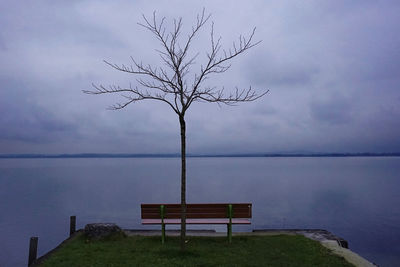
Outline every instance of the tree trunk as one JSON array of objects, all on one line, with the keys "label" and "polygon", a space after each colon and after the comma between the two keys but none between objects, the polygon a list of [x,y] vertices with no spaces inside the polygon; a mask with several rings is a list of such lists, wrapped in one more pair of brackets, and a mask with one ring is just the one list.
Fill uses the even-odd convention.
[{"label": "tree trunk", "polygon": [[181,133],[181,233],[180,238],[181,250],[185,250],[186,228],[186,126],[184,118],[184,115],[180,115],[179,117]]}]

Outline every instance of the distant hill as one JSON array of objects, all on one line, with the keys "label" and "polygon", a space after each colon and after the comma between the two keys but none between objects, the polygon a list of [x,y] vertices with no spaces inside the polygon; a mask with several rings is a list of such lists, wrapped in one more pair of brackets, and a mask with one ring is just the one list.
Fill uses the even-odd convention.
[{"label": "distant hill", "polygon": [[[400,157],[400,152],[396,153],[267,153],[225,154],[187,154],[187,157]],[[14,158],[18,159],[39,158],[177,158],[181,155],[177,153],[169,154],[130,154],[92,153],[81,153],[79,154],[0,154],[0,158]]]}]

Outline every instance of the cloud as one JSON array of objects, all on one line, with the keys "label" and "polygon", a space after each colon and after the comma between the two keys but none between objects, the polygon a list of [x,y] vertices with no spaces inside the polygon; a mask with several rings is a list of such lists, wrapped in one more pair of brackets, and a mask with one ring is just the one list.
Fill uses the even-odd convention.
[{"label": "cloud", "polygon": [[[260,100],[235,107],[220,107],[211,104],[195,103],[187,113],[188,152],[219,152],[330,151],[385,151],[400,150],[396,137],[400,135],[400,92],[398,87],[400,76],[400,38],[398,34],[400,4],[396,1],[377,2],[373,1],[311,1],[294,3],[290,1],[253,1],[251,5],[236,0],[228,5],[223,1],[210,1],[195,4],[183,1],[164,2],[128,1],[122,0],[110,2],[85,0],[64,2],[44,1],[26,1],[23,8],[19,2],[0,2],[0,9],[5,11],[0,18],[0,73],[1,112],[0,153],[44,153],[115,152],[148,153],[179,152],[179,126],[177,116],[164,103],[145,102],[134,104],[119,112],[108,111],[104,109],[121,100],[121,96],[96,97],[83,94],[81,90],[91,88],[91,83],[127,85],[135,82],[136,77],[115,71],[104,64],[103,59],[118,63],[129,63],[129,56],[158,67],[161,63],[154,49],[161,48],[155,37],[137,24],[143,14],[151,17],[153,10],[168,19],[183,16],[184,30],[188,30],[203,6],[212,13],[216,36],[221,35],[223,47],[228,49],[240,34],[247,34],[257,25],[255,40],[263,40],[260,44],[232,61],[232,68],[222,75],[215,75],[208,81],[209,85],[246,88],[250,85],[260,92],[270,88],[270,93]],[[209,24],[193,43],[192,53],[200,52],[194,71],[199,69],[209,47]]]},{"label": "cloud", "polygon": [[318,123],[329,124],[344,124],[351,123],[353,119],[351,114],[353,108],[353,104],[350,100],[338,95],[333,95],[324,100],[320,101],[313,101],[310,105],[310,109],[312,118],[318,121]]},{"label": "cloud", "polygon": [[51,112],[40,107],[30,100],[32,92],[27,89],[29,85],[16,81],[0,79],[0,83],[2,84],[2,89],[0,93],[1,100],[0,111],[1,116],[0,119],[0,139],[7,140],[21,141],[28,143],[46,143],[55,141],[62,135],[74,133],[74,131],[77,126],[57,118],[56,112]]}]

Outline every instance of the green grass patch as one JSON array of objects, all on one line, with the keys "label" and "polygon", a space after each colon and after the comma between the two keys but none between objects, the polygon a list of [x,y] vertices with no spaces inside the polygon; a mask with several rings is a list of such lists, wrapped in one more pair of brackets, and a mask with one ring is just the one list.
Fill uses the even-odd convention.
[{"label": "green grass patch", "polygon": [[186,251],[180,251],[179,237],[167,237],[166,243],[162,245],[159,237],[134,236],[130,237],[117,236],[97,241],[88,241],[83,234],[79,234],[61,247],[61,249],[55,252],[39,266],[151,266],[336,266],[354,266],[335,255],[317,242],[298,235],[252,236],[233,236],[233,242],[229,244],[226,237],[189,237]]}]

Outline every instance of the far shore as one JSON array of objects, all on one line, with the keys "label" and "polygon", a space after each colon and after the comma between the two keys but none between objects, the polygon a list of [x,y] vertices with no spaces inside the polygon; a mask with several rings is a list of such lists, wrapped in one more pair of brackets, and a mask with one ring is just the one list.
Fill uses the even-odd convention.
[{"label": "far shore", "polygon": [[[367,152],[365,153],[258,153],[220,154],[187,154],[186,157],[193,158],[226,158],[257,157],[272,157],[276,158],[283,157],[400,157],[400,152],[390,153],[371,153]],[[78,154],[0,154],[0,159],[12,159],[57,158],[180,158],[180,153],[164,154],[138,154],[120,153],[116,154],[110,153],[80,153]]]}]

